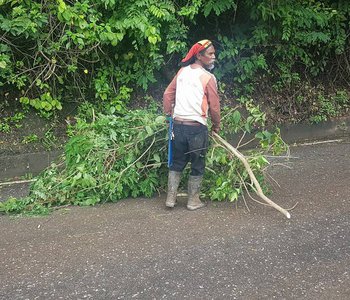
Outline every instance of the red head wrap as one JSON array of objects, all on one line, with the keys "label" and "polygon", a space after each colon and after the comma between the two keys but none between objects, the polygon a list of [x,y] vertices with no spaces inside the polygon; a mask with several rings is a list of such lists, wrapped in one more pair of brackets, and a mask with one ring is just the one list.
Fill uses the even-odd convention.
[{"label": "red head wrap", "polygon": [[202,40],[193,45],[185,57],[182,61],[183,63],[186,62],[203,50],[207,48],[212,44],[211,41],[207,40]]}]

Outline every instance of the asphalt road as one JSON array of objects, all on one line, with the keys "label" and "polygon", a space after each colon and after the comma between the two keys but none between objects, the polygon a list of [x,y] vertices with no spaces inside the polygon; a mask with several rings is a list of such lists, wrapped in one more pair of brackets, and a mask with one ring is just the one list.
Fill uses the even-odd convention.
[{"label": "asphalt road", "polygon": [[[57,211],[46,217],[0,217],[1,236],[0,241],[0,299],[328,299],[350,299],[350,141],[341,142],[291,147],[291,160],[274,159],[268,171],[274,180],[270,179],[273,187],[271,198],[285,208],[296,206],[291,212],[292,218],[288,219],[273,209],[248,200],[249,212],[242,201],[237,205],[229,203],[211,203],[204,209],[193,212],[185,210],[185,199],[180,199],[179,205],[173,210],[166,210],[164,206],[164,195],[151,199],[132,199],[90,208],[73,208]],[[24,192],[19,188],[18,193]]]}]

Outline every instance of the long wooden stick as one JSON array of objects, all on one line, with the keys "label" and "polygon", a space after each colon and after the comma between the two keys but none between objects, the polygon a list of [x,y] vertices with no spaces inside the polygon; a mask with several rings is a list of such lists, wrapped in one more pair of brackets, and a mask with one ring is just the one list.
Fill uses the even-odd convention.
[{"label": "long wooden stick", "polygon": [[246,169],[256,189],[256,194],[271,206],[282,213],[289,219],[291,216],[289,212],[275,203],[267,197],[264,194],[259,183],[256,178],[246,158],[236,149],[224,139],[217,134],[218,133],[213,132],[213,137],[217,139],[217,141],[236,156],[242,162]]}]

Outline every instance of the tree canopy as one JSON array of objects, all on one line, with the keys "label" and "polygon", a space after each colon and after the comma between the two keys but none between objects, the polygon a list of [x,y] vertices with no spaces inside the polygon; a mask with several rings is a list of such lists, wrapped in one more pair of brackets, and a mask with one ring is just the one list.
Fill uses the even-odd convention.
[{"label": "tree canopy", "polygon": [[120,110],[127,104],[133,91],[140,88],[146,90],[154,83],[163,81],[165,72],[174,72],[180,59],[194,42],[204,38],[212,39],[217,49],[219,68],[215,71],[218,78],[230,86],[234,85],[234,95],[238,97],[258,93],[282,95],[288,104],[277,96],[268,100],[268,105],[283,112],[291,113],[306,108],[312,110],[310,95],[313,91],[304,83],[316,81],[339,88],[333,99],[349,100],[341,92],[344,87],[349,87],[349,21],[350,3],[345,0],[297,0],[245,0],[196,1],[144,0],[129,1],[119,0],[38,1],[24,0],[0,0],[0,85],[4,94],[12,93],[24,104],[48,112],[60,109],[67,99],[84,100],[99,102]]}]

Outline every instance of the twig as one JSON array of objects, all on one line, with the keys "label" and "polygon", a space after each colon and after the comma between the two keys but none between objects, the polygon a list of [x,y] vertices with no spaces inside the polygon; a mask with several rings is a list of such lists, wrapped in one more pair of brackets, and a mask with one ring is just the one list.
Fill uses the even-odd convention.
[{"label": "twig", "polygon": [[65,205],[64,205],[52,207],[52,210],[57,210],[65,208],[70,207],[73,205],[71,204],[67,204]]},{"label": "twig", "polygon": [[184,153],[184,155],[199,151],[207,149],[207,147],[203,147],[205,148],[200,148],[190,151]]},{"label": "twig", "polygon": [[150,150],[153,145],[155,141],[155,137],[154,136],[151,144],[136,160],[121,171],[118,178],[117,184],[118,184],[124,172],[126,171],[135,164]]},{"label": "twig", "polygon": [[240,148],[240,145],[246,134],[246,131],[244,131],[242,136],[239,141],[236,147],[237,149]]},{"label": "twig", "polygon": [[250,211],[249,206],[248,206],[244,195],[242,192],[242,197],[246,208],[248,211],[249,213]]},{"label": "twig", "polygon": [[269,177],[278,187],[280,187],[280,184],[267,172],[264,173],[268,175],[266,176],[270,176]]},{"label": "twig", "polygon": [[303,146],[314,145],[328,143],[342,142],[344,140],[342,139],[334,139],[336,140],[332,140],[318,141],[306,143],[302,143],[298,145],[300,146]]},{"label": "twig", "polygon": [[290,210],[292,210],[297,206],[299,202],[297,202],[293,207],[289,208],[287,208],[288,212]]},{"label": "twig", "polygon": [[26,96],[28,92],[33,86],[39,78],[45,71],[50,65],[48,64],[46,64],[42,71],[38,74],[38,75],[32,82],[27,90],[26,90],[25,94]]},{"label": "twig", "polygon": [[187,197],[188,195],[189,194],[184,192],[182,193],[177,193],[177,197]]},{"label": "twig", "polygon": [[27,183],[36,181],[38,179],[31,179],[29,180],[20,180],[16,181],[4,182],[0,183],[0,186],[10,185],[17,184]]},{"label": "twig", "polygon": [[289,169],[293,169],[293,167],[291,167],[285,164],[281,163],[272,163],[274,164],[270,164],[269,167],[270,168],[276,166],[282,166]]},{"label": "twig", "polygon": [[95,118],[96,120],[94,108],[92,108],[92,117],[93,115],[92,123],[95,123]]},{"label": "twig", "polygon": [[292,156],[288,155],[283,156],[271,155],[263,155],[267,158],[276,158],[291,159],[299,159],[299,157]]},{"label": "twig", "polygon": [[217,141],[223,145],[238,158],[239,158],[245,167],[251,179],[255,186],[257,195],[261,198],[271,206],[285,215],[288,219],[291,217],[289,212],[275,203],[267,197],[264,194],[259,183],[256,178],[248,162],[244,156],[236,149],[230,144],[216,133],[214,131],[212,134]]},{"label": "twig", "polygon": [[[240,178],[241,182],[243,185],[250,199],[260,204],[265,206],[269,206],[268,204],[261,202],[252,197],[252,196],[249,191],[247,186],[246,185],[246,184],[240,174],[237,171],[237,173]],[[243,192],[242,195],[243,197]]]},{"label": "twig", "polygon": [[243,147],[247,145],[255,140],[255,138],[253,138],[251,139],[245,143],[239,146],[242,147]]}]

